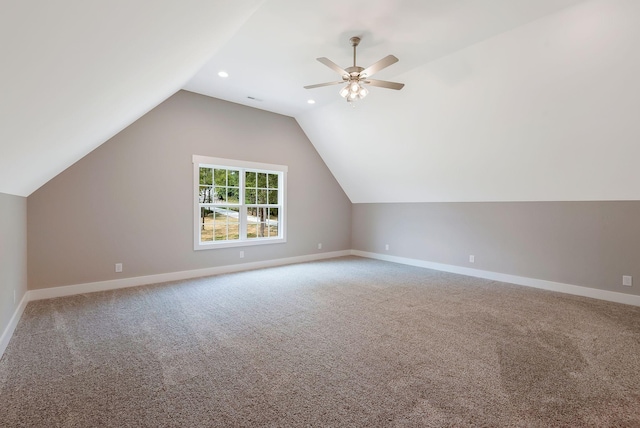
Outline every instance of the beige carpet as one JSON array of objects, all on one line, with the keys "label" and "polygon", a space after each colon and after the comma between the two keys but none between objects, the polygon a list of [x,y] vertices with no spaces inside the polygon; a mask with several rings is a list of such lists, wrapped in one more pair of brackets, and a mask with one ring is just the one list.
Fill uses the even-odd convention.
[{"label": "beige carpet", "polygon": [[84,427],[333,426],[340,427],[411,426],[506,426],[529,427],[566,426],[640,426],[640,308],[627,306],[373,260],[351,257],[192,280],[33,302],[28,305],[0,364],[0,426]]}]

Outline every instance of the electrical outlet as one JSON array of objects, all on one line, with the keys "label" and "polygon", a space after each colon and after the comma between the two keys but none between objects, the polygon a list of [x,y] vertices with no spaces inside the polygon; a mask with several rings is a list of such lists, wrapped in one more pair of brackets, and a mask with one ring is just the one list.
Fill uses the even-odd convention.
[{"label": "electrical outlet", "polygon": [[244,251],[240,251],[239,256],[240,258],[244,258],[245,254],[244,255]]},{"label": "electrical outlet", "polygon": [[469,255],[469,262],[471,263],[475,263],[475,255]]},{"label": "electrical outlet", "polygon": [[115,272],[117,273],[121,273],[123,270],[123,264],[121,263],[116,263],[115,266]]},{"label": "electrical outlet", "polygon": [[322,248],[322,243],[318,243],[317,248],[319,250],[323,249]]},{"label": "electrical outlet", "polygon": [[632,276],[627,276],[625,274],[622,278],[622,285],[627,286],[632,286]]},{"label": "electrical outlet", "polygon": [[385,244],[385,250],[388,251],[389,249],[389,244]]}]

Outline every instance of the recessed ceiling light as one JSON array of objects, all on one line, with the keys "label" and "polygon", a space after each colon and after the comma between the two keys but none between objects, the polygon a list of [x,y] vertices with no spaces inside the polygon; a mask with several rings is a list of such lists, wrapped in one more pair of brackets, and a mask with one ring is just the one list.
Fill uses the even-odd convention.
[{"label": "recessed ceiling light", "polygon": [[228,73],[224,71],[220,71],[218,74],[218,76],[223,77],[221,78],[225,78],[229,76],[229,74]]},{"label": "recessed ceiling light", "polygon": [[310,98],[307,102],[309,103],[307,104],[315,104],[315,100],[311,99]]}]

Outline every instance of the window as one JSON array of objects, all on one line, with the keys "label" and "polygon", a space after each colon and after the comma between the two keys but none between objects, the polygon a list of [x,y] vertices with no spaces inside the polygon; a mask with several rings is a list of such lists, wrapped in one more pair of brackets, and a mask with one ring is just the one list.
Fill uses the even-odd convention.
[{"label": "window", "polygon": [[204,249],[285,242],[285,232],[286,166],[241,161],[208,157],[194,155],[194,250]]}]

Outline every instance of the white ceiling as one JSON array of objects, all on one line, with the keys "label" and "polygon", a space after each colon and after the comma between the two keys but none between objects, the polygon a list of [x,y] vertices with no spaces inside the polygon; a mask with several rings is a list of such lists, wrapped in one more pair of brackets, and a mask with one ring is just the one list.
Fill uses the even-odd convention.
[{"label": "white ceiling", "polygon": [[636,53],[640,42],[640,3],[636,0],[600,0],[582,3],[475,44],[393,77],[407,86],[400,91],[381,90],[371,94],[353,109],[342,103],[327,105],[299,115],[296,119],[354,203],[386,202],[640,200],[640,80],[640,56]]},{"label": "white ceiling", "polygon": [[26,196],[176,92],[240,27],[263,1],[259,0],[57,0],[53,1],[17,1],[3,2],[0,14],[0,95],[0,192]]},{"label": "white ceiling", "polygon": [[[640,41],[640,2],[633,0],[367,0],[307,2],[288,0],[95,1],[91,2],[60,0],[56,4],[16,2],[0,15],[0,43],[5,54],[0,72],[3,97],[0,101],[0,192],[26,196],[181,88],[226,100],[295,117],[353,202],[385,202],[515,200],[640,199],[640,185],[633,162],[640,154],[634,143],[640,133],[637,126],[640,64],[634,49]],[[350,36],[361,35],[357,64],[365,67],[391,53],[401,60],[374,77],[407,84],[401,92],[373,87],[368,97],[351,109],[337,94],[339,86],[305,90],[303,85],[338,80],[337,74],[314,59],[324,55],[344,67],[351,65]],[[225,80],[216,75],[221,69],[231,74]]]},{"label": "white ceiling", "polygon": [[[315,60],[325,56],[344,68],[352,65],[352,49],[349,40],[353,35],[363,38],[357,50],[358,65],[366,67],[391,53],[401,60],[374,77],[391,81],[401,74],[493,36],[577,3],[582,0],[378,0],[331,0],[315,1],[267,0],[235,34],[183,88],[190,91],[294,117],[300,114],[339,100],[336,95],[341,85],[308,90],[302,86],[340,80],[340,75]],[[216,74],[223,69],[231,76],[223,80]],[[373,88],[371,97],[384,89]],[[308,98],[317,102],[312,106],[307,103]]]}]

